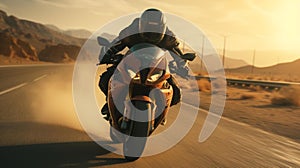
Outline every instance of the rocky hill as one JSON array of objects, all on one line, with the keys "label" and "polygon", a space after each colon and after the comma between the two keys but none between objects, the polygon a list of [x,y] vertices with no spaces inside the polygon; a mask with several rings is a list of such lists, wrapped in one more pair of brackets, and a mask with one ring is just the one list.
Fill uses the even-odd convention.
[{"label": "rocky hill", "polygon": [[0,32],[0,55],[3,55],[13,59],[14,58],[18,57],[23,58],[27,60],[38,61],[39,59],[36,50],[33,46],[28,43],[24,41],[11,36],[9,33],[5,32]]},{"label": "rocky hill", "polygon": [[90,37],[93,34],[89,31],[84,29],[75,29],[63,30],[55,26],[56,25],[47,24],[46,26],[51,29],[58,32],[74,37],[79,38],[85,38],[85,39]]},{"label": "rocky hill", "polygon": [[[5,12],[0,10],[0,44],[1,42],[0,50],[0,54],[11,59],[16,57],[34,61],[42,60],[52,62],[56,62],[61,59],[63,63],[66,60],[65,55],[61,54],[62,50],[61,47],[66,47],[68,52],[66,52],[71,61],[75,59],[77,55],[69,55],[72,54],[78,53],[78,48],[84,43],[85,39],[76,38],[54,30],[49,28],[42,24],[26,20],[19,19],[14,16],[8,16]],[[47,59],[44,57],[40,57],[41,56],[48,55]],[[51,52],[48,48],[53,46]],[[74,49],[74,51],[68,51]],[[43,54],[39,53],[43,51]],[[47,54],[44,52],[50,52]],[[59,60],[57,57],[61,57]]]},{"label": "rocky hill", "polygon": [[80,50],[80,47],[73,45],[69,45],[57,44],[59,45],[51,46],[46,46],[46,48],[41,51],[38,56],[40,60],[41,61],[50,62],[61,63],[65,63],[74,61]]}]

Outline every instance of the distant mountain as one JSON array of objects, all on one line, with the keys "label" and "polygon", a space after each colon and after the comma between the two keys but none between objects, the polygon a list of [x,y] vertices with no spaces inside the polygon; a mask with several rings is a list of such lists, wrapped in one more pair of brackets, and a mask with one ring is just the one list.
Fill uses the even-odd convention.
[{"label": "distant mountain", "polygon": [[50,24],[44,26],[48,26],[47,27],[58,32],[60,32],[67,35],[78,38],[82,38],[86,39],[90,37],[93,34],[89,31],[84,29],[75,29],[63,30],[53,25],[48,25]]},{"label": "distant mountain", "polygon": [[[299,51],[287,50],[257,50],[255,53],[255,66],[264,67],[274,65],[283,60],[286,60],[286,58],[293,58],[297,59],[297,57],[300,58],[300,53]],[[228,50],[227,52],[226,50],[226,55],[232,58],[238,58],[242,60],[244,60],[248,62],[252,62],[253,56],[253,50]],[[225,65],[226,67],[226,62]]]},{"label": "distant mountain", "polygon": [[84,29],[72,29],[64,31],[65,34],[75,37],[80,38],[88,38],[93,34],[89,31]]},{"label": "distant mountain", "polygon": [[250,64],[248,64],[243,60],[239,59],[235,59],[227,57],[226,56],[224,63],[225,61],[225,65],[224,68],[226,69],[237,68],[249,65]]},{"label": "distant mountain", "polygon": [[[44,49],[53,46],[57,46],[61,45],[65,46],[78,46],[73,49],[80,47],[85,41],[85,39],[77,38],[54,30],[42,24],[26,20],[19,19],[14,16],[8,16],[5,12],[0,10],[0,40],[1,44],[0,49],[0,55],[2,55],[13,59],[15,57],[23,58],[29,60],[36,61],[40,60],[39,56],[41,51],[45,52]],[[55,48],[51,51],[53,58],[58,55],[62,56],[60,53],[61,49],[57,50],[57,53],[55,53],[55,49]],[[58,59],[51,60],[51,56],[47,61],[53,62],[57,62]],[[74,55],[69,57],[73,60],[75,59]],[[71,53],[76,53],[75,51]]]},{"label": "distant mountain", "polygon": [[51,24],[46,24],[45,26],[55,31],[59,32],[63,32],[63,30],[62,30],[56,26]]},{"label": "distant mountain", "polygon": [[[225,69],[237,68],[245,66],[249,65],[245,62],[245,61],[237,59],[230,58],[226,57],[225,60]],[[201,71],[205,72],[206,70],[205,64],[203,62],[202,67],[202,71],[201,68],[201,61],[200,57],[195,57],[197,58],[193,61],[189,62],[189,65],[191,69],[195,72],[199,72]],[[185,52],[193,52],[193,51],[185,49]],[[219,61],[222,63],[222,59],[221,56]],[[202,55],[198,53],[197,53],[198,56]],[[207,55],[208,58],[211,55]],[[206,65],[209,66],[211,65]],[[209,67],[212,68],[214,67]]]},{"label": "distant mountain", "polygon": [[291,75],[300,77],[300,59],[299,59],[292,62],[278,64],[273,66],[261,68],[257,67],[250,66],[246,66],[238,68],[232,69],[228,69],[228,72],[241,73],[243,73],[248,74],[252,72],[252,68],[255,74],[270,74],[287,75]]}]

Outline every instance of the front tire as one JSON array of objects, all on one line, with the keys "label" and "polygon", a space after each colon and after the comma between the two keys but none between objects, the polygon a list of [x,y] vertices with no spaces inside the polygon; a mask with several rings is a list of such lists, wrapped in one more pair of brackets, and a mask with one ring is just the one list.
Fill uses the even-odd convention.
[{"label": "front tire", "polygon": [[123,146],[123,150],[125,158],[128,161],[134,161],[138,159],[142,154],[144,150],[146,143],[148,135],[149,136],[151,125],[151,106],[149,102],[141,101],[136,101],[133,103],[137,109],[142,110],[142,112],[140,111],[135,111],[131,114],[135,115],[136,112],[143,113],[143,118],[146,118],[148,122],[130,121],[129,130],[129,135],[125,140]]},{"label": "front tire", "polygon": [[113,129],[111,125],[110,127],[110,136],[111,140],[115,143],[120,143],[121,142],[118,138],[116,134],[117,134],[116,130],[114,130],[114,127]]}]

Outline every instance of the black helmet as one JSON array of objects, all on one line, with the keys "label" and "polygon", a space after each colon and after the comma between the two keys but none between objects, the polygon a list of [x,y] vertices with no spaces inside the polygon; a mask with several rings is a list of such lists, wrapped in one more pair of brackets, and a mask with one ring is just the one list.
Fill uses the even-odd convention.
[{"label": "black helmet", "polygon": [[139,25],[139,33],[141,33],[142,37],[146,39],[148,41],[154,43],[159,43],[163,38],[165,34],[166,30],[166,19],[164,15],[160,10],[151,8],[152,9],[148,9],[143,12],[140,18]]}]

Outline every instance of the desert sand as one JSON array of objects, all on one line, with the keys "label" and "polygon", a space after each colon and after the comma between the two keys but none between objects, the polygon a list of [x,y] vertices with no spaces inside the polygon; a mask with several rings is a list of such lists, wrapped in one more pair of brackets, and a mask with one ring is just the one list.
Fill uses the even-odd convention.
[{"label": "desert sand", "polygon": [[[295,105],[274,105],[271,100],[279,94],[274,91],[255,90],[246,88],[241,88],[227,87],[227,98],[225,108],[222,116],[240,122],[245,123],[263,130],[269,132],[273,133],[290,138],[300,143],[300,107]],[[207,110],[209,109],[211,93],[208,91],[202,92],[200,94],[201,101],[200,102],[200,107]]]}]

